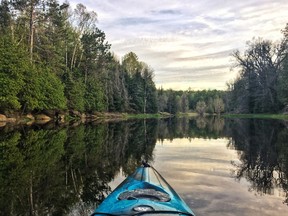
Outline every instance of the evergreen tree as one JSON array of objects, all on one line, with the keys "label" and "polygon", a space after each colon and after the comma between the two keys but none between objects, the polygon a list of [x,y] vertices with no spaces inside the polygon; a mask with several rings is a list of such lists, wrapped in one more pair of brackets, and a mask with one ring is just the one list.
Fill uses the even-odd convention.
[{"label": "evergreen tree", "polygon": [[189,111],[189,105],[188,98],[186,92],[184,92],[181,97],[181,109],[182,107],[181,112],[185,113]]},{"label": "evergreen tree", "polygon": [[20,109],[21,105],[18,96],[21,91],[25,83],[24,80],[24,72],[30,70],[30,65],[28,60],[25,54],[25,52],[21,47],[17,47],[11,40],[10,36],[1,36],[0,39],[0,84],[1,88],[0,95],[0,110],[3,111],[11,109]]},{"label": "evergreen tree", "polygon": [[68,71],[64,76],[65,89],[64,92],[67,99],[67,105],[68,109],[73,110],[77,110],[83,112],[85,109],[85,103],[84,98],[85,90],[85,86],[80,78],[77,79],[73,77],[71,72]]},{"label": "evergreen tree", "polygon": [[84,97],[85,105],[85,111],[89,112],[98,111],[105,111],[106,106],[105,105],[105,94],[103,88],[98,80],[94,79],[89,79],[85,86],[86,86]]},{"label": "evergreen tree", "polygon": [[166,92],[167,91],[164,91],[161,87],[157,92],[158,104],[158,108],[160,112],[165,112],[167,109],[167,104],[168,98]]},{"label": "evergreen tree", "polygon": [[0,4],[0,36],[3,36],[9,33],[11,34],[12,20],[12,14],[10,13],[9,4],[7,0],[2,0]]},{"label": "evergreen tree", "polygon": [[172,114],[176,114],[178,112],[177,108],[176,93],[176,92],[171,91],[173,90],[168,90],[168,94],[167,107],[167,112]]},{"label": "evergreen tree", "polygon": [[117,111],[121,112],[130,111],[140,113],[157,112],[157,99],[155,83],[153,81],[153,70],[144,63],[138,61],[137,55],[131,52],[125,55],[121,64],[110,52],[110,45],[106,40],[106,34],[96,27],[97,15],[94,11],[88,11],[84,5],[78,4],[73,12],[67,3],[60,4],[58,0],[30,0],[26,1],[22,0],[9,1],[3,0],[0,5],[0,58],[0,83],[3,90],[0,94],[0,110],[4,112],[11,109],[16,110],[22,109],[24,112],[39,111],[46,109],[65,109],[91,112],[98,111]]},{"label": "evergreen tree", "polygon": [[153,81],[153,70],[146,64],[142,62],[141,63],[142,69],[143,87],[143,102],[144,100],[143,109],[143,113],[155,113],[158,111],[157,100],[157,94],[155,85]]},{"label": "evergreen tree", "polygon": [[107,82],[107,87],[106,92],[108,100],[108,110],[114,112],[124,112],[128,110],[128,104],[129,102],[128,97],[128,93],[127,89],[125,85],[125,78],[123,70],[119,62],[116,58],[115,55],[112,60],[110,62],[108,66],[108,72],[107,77],[108,75]]}]

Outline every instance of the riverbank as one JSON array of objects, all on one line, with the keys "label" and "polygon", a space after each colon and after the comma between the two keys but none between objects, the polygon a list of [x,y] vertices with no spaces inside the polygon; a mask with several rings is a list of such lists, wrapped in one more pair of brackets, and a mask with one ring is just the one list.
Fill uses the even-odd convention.
[{"label": "riverbank", "polygon": [[223,114],[222,116],[226,118],[247,118],[264,119],[278,119],[287,120],[288,118],[288,114]]},{"label": "riverbank", "polygon": [[122,120],[135,119],[158,118],[165,118],[174,116],[168,113],[161,112],[154,114],[140,114],[118,113],[101,112],[87,113],[81,113],[77,111],[64,112],[50,111],[43,111],[45,112],[35,114],[29,113],[24,115],[16,112],[12,113],[12,112],[5,115],[0,113],[0,127],[7,125],[5,124],[18,125],[47,124],[45,123],[54,122],[58,124],[65,124],[68,122],[79,122],[86,123],[84,122],[105,121],[113,121]]},{"label": "riverbank", "polygon": [[173,117],[174,115],[169,113],[163,112],[158,112],[160,113],[150,114],[124,114],[125,118],[130,119],[138,119],[153,118],[160,118]]},{"label": "riverbank", "polygon": [[[23,115],[16,113],[10,113],[6,115],[0,113],[0,128],[7,124],[16,125],[26,125],[41,124],[45,124],[49,122],[54,122],[58,124],[65,124],[71,122],[83,122],[81,123],[90,122],[116,121],[134,119],[163,118],[167,118],[175,116],[175,115],[165,112],[161,112],[153,114],[139,114],[119,113],[99,112],[95,112],[91,114],[83,113],[76,111],[65,112],[49,111],[44,112],[35,114],[30,113]],[[288,120],[288,114],[222,114],[221,117],[228,118],[244,118],[267,119],[277,119]],[[199,115],[193,111],[189,113],[180,113],[176,114],[177,117],[196,117]],[[211,116],[211,114],[205,114],[205,116]]]}]

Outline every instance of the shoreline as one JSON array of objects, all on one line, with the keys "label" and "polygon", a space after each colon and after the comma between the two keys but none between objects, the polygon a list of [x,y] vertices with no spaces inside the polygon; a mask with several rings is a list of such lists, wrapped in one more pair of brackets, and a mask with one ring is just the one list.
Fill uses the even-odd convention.
[{"label": "shoreline", "polygon": [[7,124],[12,125],[28,125],[26,126],[35,125],[41,125],[49,123],[55,123],[60,125],[62,124],[64,125],[71,122],[76,122],[85,123],[94,122],[117,121],[124,121],[130,119],[137,119],[160,118],[166,118],[173,117],[174,115],[167,113],[143,114],[116,113],[102,112],[89,113],[89,114],[85,113],[81,113],[77,111],[69,111],[71,112],[61,113],[61,114],[53,112],[46,112],[34,114],[30,113],[22,115],[18,113],[11,113],[7,115],[0,113],[0,127],[6,126]]},{"label": "shoreline", "polygon": [[221,115],[225,118],[245,118],[250,119],[248,118],[261,119],[275,119],[284,120],[288,120],[288,114],[286,113],[270,114],[228,114],[229,113]]},{"label": "shoreline", "polygon": [[[118,121],[124,121],[130,119],[140,119],[159,118],[182,117],[196,117],[199,115],[193,112],[185,113],[179,113],[175,115],[174,114],[166,113],[161,112],[153,114],[147,114],[139,113],[137,114],[125,113],[95,112],[91,114],[76,112],[78,111],[72,111],[59,114],[60,113],[50,112],[46,111],[46,112],[34,114],[29,113],[27,114],[21,115],[18,113],[11,113],[7,115],[0,113],[0,127],[4,127],[6,124],[13,125],[42,125],[47,123],[66,124],[70,122],[79,122],[84,123],[95,122]],[[271,119],[288,120],[288,113],[276,114],[228,114],[222,114],[221,117],[226,118],[231,118],[264,119]],[[204,118],[205,117],[212,116],[217,116],[212,114],[205,114]]]}]

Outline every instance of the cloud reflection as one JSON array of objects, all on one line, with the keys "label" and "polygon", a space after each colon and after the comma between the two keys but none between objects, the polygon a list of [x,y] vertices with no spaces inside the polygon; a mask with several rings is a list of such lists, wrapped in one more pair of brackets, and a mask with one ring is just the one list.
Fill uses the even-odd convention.
[{"label": "cloud reflection", "polygon": [[259,196],[255,199],[255,194],[248,191],[249,184],[244,178],[239,182],[234,180],[233,166],[230,161],[239,162],[237,150],[227,149],[229,140],[224,138],[220,139],[204,139],[200,138],[191,140],[185,139],[180,139],[166,140],[157,144],[155,149],[156,155],[154,167],[162,172],[161,173],[168,182],[173,182],[172,186],[182,197],[185,201],[194,211],[198,215],[228,216],[232,213],[235,215],[261,215],[266,216],[275,215],[275,209],[277,209],[277,215],[287,215],[287,206],[282,203],[283,197],[273,195],[273,197],[265,196]]}]

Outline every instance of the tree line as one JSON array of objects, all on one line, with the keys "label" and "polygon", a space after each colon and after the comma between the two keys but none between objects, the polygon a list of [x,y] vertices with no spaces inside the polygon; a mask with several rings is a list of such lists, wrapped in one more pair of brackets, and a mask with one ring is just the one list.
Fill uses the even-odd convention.
[{"label": "tree line", "polygon": [[145,63],[140,61],[135,53],[131,52],[125,55],[121,61],[110,50],[111,45],[107,42],[105,33],[96,26],[97,20],[97,14],[93,11],[88,11],[84,5],[78,4],[73,11],[68,3],[61,4],[56,0],[2,0],[0,7],[0,83],[1,87],[0,100],[0,111],[5,113],[12,110],[20,111],[24,113],[45,110],[75,110],[89,113],[97,111],[120,112],[151,113],[157,112],[156,89],[153,79],[153,70]]},{"label": "tree line", "polygon": [[194,91],[190,89],[186,91],[176,91],[171,89],[167,90],[161,88],[157,90],[158,94],[158,108],[160,112],[166,112],[174,114],[181,112],[181,113],[185,113],[191,111],[197,112],[201,115],[205,113],[213,114],[215,113],[219,114],[225,111],[225,103],[223,99],[226,95],[225,91],[214,90],[210,90]]},{"label": "tree line", "polygon": [[247,43],[247,48],[242,55],[239,50],[235,51],[232,55],[234,57],[235,63],[233,67],[239,69],[239,74],[236,80],[228,84],[228,88],[226,105],[227,111],[239,113],[276,113],[285,110],[287,111],[288,105],[288,28],[288,23],[282,32],[284,37],[279,42],[275,43],[269,40],[261,39],[263,38],[254,39]]},{"label": "tree line", "polygon": [[288,112],[288,23],[282,31],[284,37],[278,42],[274,42],[260,38],[255,38],[251,41],[247,42],[247,48],[242,54],[238,49],[231,54],[234,59],[234,63],[232,69],[238,70],[238,75],[235,80],[227,84],[227,91],[210,90],[196,91],[187,90],[189,91],[158,90],[158,103],[160,111],[165,111],[170,113],[185,112],[189,110],[195,111],[201,115],[206,113],[215,114],[219,114],[224,112],[229,113],[271,113]]},{"label": "tree line", "polygon": [[180,112],[196,111],[200,114],[229,112],[240,113],[273,113],[288,109],[288,60],[287,56],[288,48],[288,26],[283,31],[283,39],[277,43],[262,39],[255,39],[247,43],[247,49],[243,54],[237,50],[232,54],[235,61],[233,67],[239,71],[238,77],[232,82],[227,84],[228,91],[205,90],[201,91],[180,91],[157,89],[153,80],[154,70],[144,62],[140,61],[135,53],[129,51],[121,60],[110,50],[111,46],[107,41],[105,33],[97,27],[97,14],[93,11],[89,11],[83,4],[78,4],[74,10],[66,3],[60,4],[58,0],[2,0],[0,6],[0,113],[6,113],[12,110],[24,113],[48,110],[75,110],[88,113],[99,112],[114,112],[147,113],[166,112],[174,114]]}]

